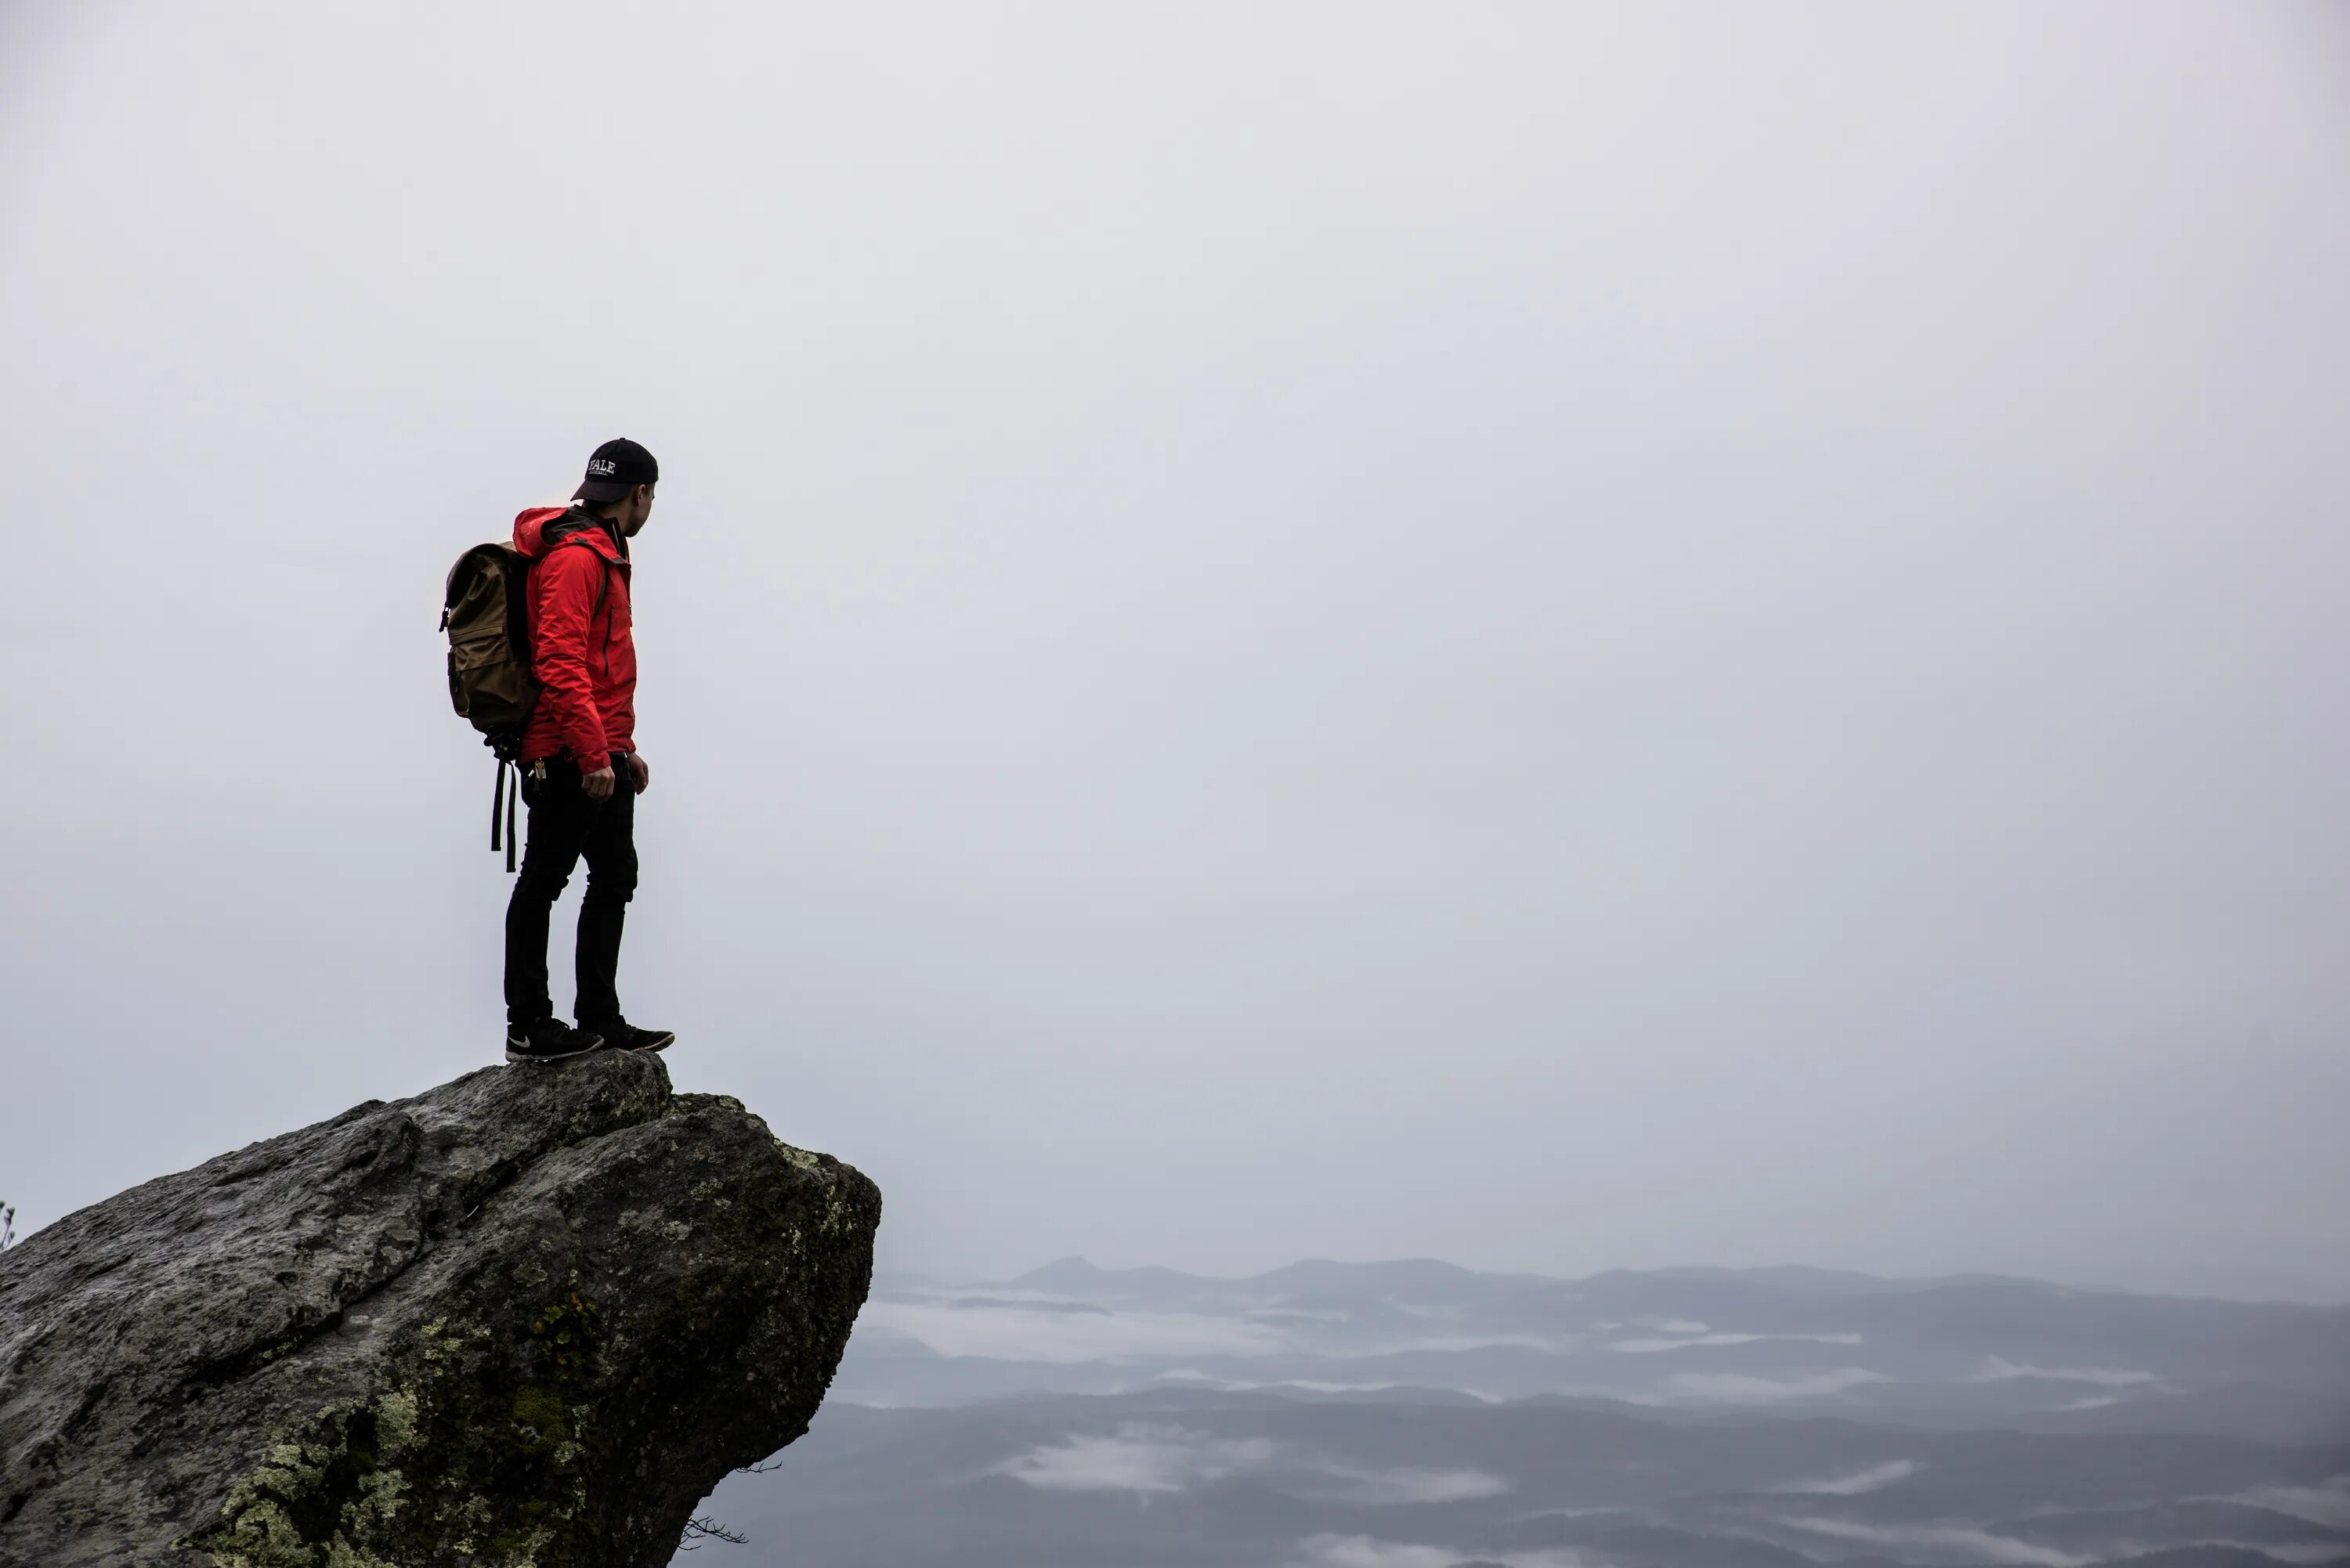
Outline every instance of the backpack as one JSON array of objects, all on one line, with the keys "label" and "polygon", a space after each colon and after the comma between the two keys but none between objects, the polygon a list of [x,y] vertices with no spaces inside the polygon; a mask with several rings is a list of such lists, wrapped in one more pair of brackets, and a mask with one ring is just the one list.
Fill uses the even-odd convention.
[{"label": "backpack", "polygon": [[474,545],[461,556],[448,573],[441,626],[449,639],[448,673],[450,695],[456,712],[470,722],[496,758],[493,799],[491,848],[505,850],[508,872],[515,870],[515,801],[520,774],[518,750],[541,691],[534,669],[533,637],[528,617],[526,586],[533,561],[504,542]]}]

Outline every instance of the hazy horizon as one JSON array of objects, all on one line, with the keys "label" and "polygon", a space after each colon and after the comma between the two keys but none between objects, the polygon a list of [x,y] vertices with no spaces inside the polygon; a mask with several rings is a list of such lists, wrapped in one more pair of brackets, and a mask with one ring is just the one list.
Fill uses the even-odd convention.
[{"label": "hazy horizon", "polygon": [[[2062,1278],[1964,1270],[1938,1274],[1898,1274],[1795,1262],[1729,1266],[1695,1261],[1630,1268],[1608,1265],[1582,1273],[1550,1270],[1474,1269],[1437,1255],[1335,1258],[1308,1252],[1265,1269],[1227,1272],[1191,1270],[1169,1272],[1219,1283],[1244,1282],[1288,1269],[1329,1264],[1347,1268],[1430,1264],[1497,1277],[1534,1279],[1570,1283],[1612,1273],[1657,1274],[1769,1274],[1780,1272],[1856,1275],[1887,1283],[1921,1284],[1960,1280],[1998,1280],[2091,1293],[2163,1294],[2241,1303],[2324,1306],[2350,1305],[2350,1293],[2291,1293],[2286,1275],[2273,1282],[2289,1293],[2264,1295],[2255,1284],[2241,1292],[2137,1289]],[[876,1288],[926,1286],[958,1288],[1013,1284],[1062,1265],[1081,1264],[1110,1273],[1163,1268],[1149,1262],[1109,1264],[1073,1252],[1023,1267],[967,1275],[911,1268],[877,1269]]]},{"label": "hazy horizon", "polygon": [[0,388],[14,527],[0,601],[8,780],[0,824],[0,1189],[26,1228],[220,1151],[497,1061],[503,870],[484,833],[490,757],[448,706],[435,615],[448,562],[573,483],[596,443],[625,433],[660,455],[660,501],[635,549],[643,875],[620,971],[629,1014],[674,1031],[677,1086],[727,1094],[880,1184],[884,1269],[982,1280],[1066,1256],[1243,1276],[1312,1254],[1534,1272],[1790,1264],[2283,1299],[2350,1301],[2350,866],[2344,442],[2350,397],[2350,10],[2316,4],[2023,6],[963,7],[122,7],[35,2],[0,10]]}]

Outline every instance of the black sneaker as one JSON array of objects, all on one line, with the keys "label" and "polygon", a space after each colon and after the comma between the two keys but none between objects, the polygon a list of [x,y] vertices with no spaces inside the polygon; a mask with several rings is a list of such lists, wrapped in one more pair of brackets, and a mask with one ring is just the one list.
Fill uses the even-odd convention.
[{"label": "black sneaker", "polygon": [[574,1028],[555,1018],[546,1018],[525,1026],[510,1025],[506,1042],[506,1058],[509,1063],[553,1061],[588,1054],[599,1048],[605,1041],[594,1032]]},{"label": "black sneaker", "polygon": [[672,1032],[634,1026],[619,1016],[595,1024],[595,1031],[601,1035],[607,1048],[629,1051],[657,1052],[663,1050],[674,1042],[675,1036]]}]

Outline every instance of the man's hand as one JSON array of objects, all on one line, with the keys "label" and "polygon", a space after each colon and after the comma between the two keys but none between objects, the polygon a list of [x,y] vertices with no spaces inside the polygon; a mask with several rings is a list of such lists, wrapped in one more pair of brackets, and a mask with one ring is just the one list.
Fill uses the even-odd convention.
[{"label": "man's hand", "polygon": [[617,776],[608,763],[600,769],[582,775],[582,788],[588,799],[599,805],[609,801],[614,792]]},{"label": "man's hand", "polygon": [[629,756],[629,766],[634,791],[638,794],[643,794],[649,786],[650,773],[649,766],[640,754],[632,753]]}]

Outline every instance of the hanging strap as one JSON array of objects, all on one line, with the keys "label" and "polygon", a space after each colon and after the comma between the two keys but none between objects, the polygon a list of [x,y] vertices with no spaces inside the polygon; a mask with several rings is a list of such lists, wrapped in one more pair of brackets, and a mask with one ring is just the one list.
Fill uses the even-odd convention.
[{"label": "hanging strap", "polygon": [[[491,847],[494,853],[503,847],[506,857],[506,869],[510,874],[515,871],[519,836],[516,831],[516,800],[521,772],[519,763],[510,763],[500,758],[494,779]],[[503,837],[501,831],[501,813],[503,809]]]},{"label": "hanging strap", "polygon": [[501,830],[501,811],[506,791],[505,773],[507,764],[502,757],[496,760],[496,770],[494,775],[491,847],[494,853],[502,847]]}]

